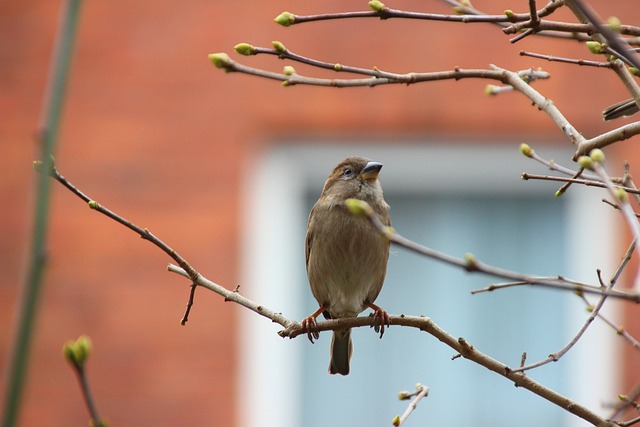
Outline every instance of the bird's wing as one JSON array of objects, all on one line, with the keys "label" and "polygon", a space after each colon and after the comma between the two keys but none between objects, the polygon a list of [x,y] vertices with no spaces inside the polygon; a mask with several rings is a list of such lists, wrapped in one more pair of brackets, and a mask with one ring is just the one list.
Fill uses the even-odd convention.
[{"label": "bird's wing", "polygon": [[306,267],[308,270],[308,266],[309,262],[313,236],[311,224],[315,207],[316,206],[313,207],[311,211],[309,216],[308,227],[306,235],[306,239],[305,244],[306,244],[305,251],[305,261]]}]

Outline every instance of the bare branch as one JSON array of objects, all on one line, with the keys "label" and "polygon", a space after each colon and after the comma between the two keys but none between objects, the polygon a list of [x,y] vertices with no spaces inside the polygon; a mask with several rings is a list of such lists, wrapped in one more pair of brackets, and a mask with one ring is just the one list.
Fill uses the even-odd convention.
[{"label": "bare branch", "polygon": [[640,303],[640,293],[634,293],[609,289],[603,289],[600,285],[596,286],[566,279],[562,277],[544,277],[527,275],[482,263],[471,254],[467,254],[463,260],[421,245],[402,236],[392,228],[384,225],[366,202],[354,199],[348,199],[354,202],[348,206],[353,214],[359,216],[365,216],[375,228],[392,243],[427,257],[465,270],[471,273],[476,272],[517,282],[521,282],[531,285],[610,296]]},{"label": "bare branch", "polygon": [[[583,325],[575,335],[563,348],[556,352],[551,354],[545,359],[525,366],[521,366],[514,371],[518,372],[522,372],[536,368],[552,362],[556,362],[568,352],[578,342],[595,319],[599,314],[607,298],[607,294],[603,294],[600,298],[595,306],[592,306],[590,314]],[[627,265],[636,247],[636,240],[634,240],[625,253],[619,265],[606,286],[602,282],[601,273],[598,269],[598,276],[602,287],[608,291],[612,290],[623,271]]]},{"label": "bare branch", "polygon": [[587,155],[592,150],[596,148],[603,148],[617,142],[626,140],[640,133],[640,121],[630,123],[587,140],[586,139],[579,143],[576,152],[573,156],[574,160],[583,155]]},{"label": "bare branch", "polygon": [[[593,425],[601,427],[613,427],[612,423],[602,418],[585,407],[542,385],[521,372],[514,372],[513,369],[477,350],[463,338],[455,338],[439,327],[430,318],[400,315],[388,318],[390,324],[417,328],[432,335],[453,349],[463,357],[487,368],[512,381],[516,386],[524,388],[587,421]],[[280,324],[284,329],[278,332],[280,336],[292,338],[305,333],[299,322],[288,319],[280,313],[256,303],[241,295],[237,290],[231,291],[205,278],[196,271],[170,247],[146,230],[142,229],[111,211],[99,205],[65,179],[54,167],[52,174],[54,178],[96,210],[130,229],[160,248],[174,259],[180,261],[180,267],[171,264],[167,269],[190,279],[194,284],[207,288],[224,297],[226,301],[232,301]],[[389,228],[382,225],[375,215],[368,215],[369,219],[385,236],[389,236],[393,242],[464,268],[468,271],[481,271],[487,274],[524,277],[521,275],[483,265],[470,256],[464,261],[444,255],[418,245],[403,238]],[[340,329],[374,325],[376,319],[370,316],[323,321],[317,323],[317,331]],[[575,284],[576,289],[595,292],[595,288],[588,285]],[[640,296],[618,292],[617,296],[625,295],[629,299],[640,301]],[[613,291],[599,293],[615,296]],[[565,285],[570,282],[557,280]],[[189,271],[183,268],[183,265],[188,267]]]},{"label": "bare branch", "polygon": [[392,426],[396,427],[402,425],[416,408],[421,399],[427,396],[429,392],[429,388],[419,383],[416,386],[416,391],[412,393],[406,392],[407,391],[398,393],[400,400],[407,400],[415,396],[414,400],[412,400],[406,409],[402,416],[396,416],[392,422]]},{"label": "bare branch", "polygon": [[636,68],[640,69],[640,57],[633,51],[625,40],[617,35],[609,26],[605,25],[596,13],[587,5],[580,0],[564,0],[567,6],[581,22],[590,24],[596,29],[598,34],[593,35],[594,39],[607,44],[615,53],[619,58],[624,58]]},{"label": "bare branch", "polygon": [[611,63],[609,62],[596,61],[579,59],[564,58],[524,51],[520,51],[520,55],[530,57],[546,60],[550,62],[559,62],[583,66],[590,66],[602,68],[611,68]]},{"label": "bare branch", "polygon": [[[544,175],[540,175],[527,173],[523,173],[520,177],[524,180],[541,180],[556,181],[579,184],[587,186],[598,187],[603,188],[607,188],[606,184],[600,181],[596,181],[584,179],[562,177],[556,176]],[[624,190],[630,193],[640,194],[640,190],[635,189],[618,185],[616,187]]]}]

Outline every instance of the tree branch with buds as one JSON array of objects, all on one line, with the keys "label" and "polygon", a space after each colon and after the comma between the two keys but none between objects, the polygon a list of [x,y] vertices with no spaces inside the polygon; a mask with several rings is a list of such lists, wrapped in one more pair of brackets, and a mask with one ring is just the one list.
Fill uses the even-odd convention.
[{"label": "tree branch with buds", "polygon": [[[457,338],[447,332],[426,317],[401,315],[389,317],[389,324],[415,328],[428,333],[456,351],[460,356],[481,365],[513,382],[516,386],[524,388],[570,412],[596,426],[615,426],[612,422],[602,418],[587,408],[530,378],[522,372],[498,361],[481,352],[463,338]],[[177,262],[179,266],[170,264],[168,270],[190,279],[192,289],[198,286],[208,289],[224,297],[225,301],[234,302],[284,327],[277,333],[283,337],[294,338],[305,333],[299,322],[289,319],[281,313],[251,300],[241,295],[238,288],[232,291],[207,279],[202,275],[174,250],[160,239],[149,232],[94,201],[62,176],[53,163],[51,170],[51,176],[66,188],[89,205],[93,209],[133,231],[160,249]],[[399,236],[392,228],[383,226],[362,201],[350,199],[347,206],[355,215],[365,216],[380,232],[394,243],[459,267],[471,272],[480,272],[501,277],[518,278],[531,283],[601,294],[602,298],[609,296],[622,298],[640,302],[640,295],[607,289],[603,290],[590,285],[571,282],[561,278],[538,278],[525,276],[480,263],[470,254],[463,261],[428,249]],[[324,331],[367,326],[374,327],[375,319],[370,316],[321,321],[317,323],[317,331]],[[191,291],[190,301],[193,295]]]}]

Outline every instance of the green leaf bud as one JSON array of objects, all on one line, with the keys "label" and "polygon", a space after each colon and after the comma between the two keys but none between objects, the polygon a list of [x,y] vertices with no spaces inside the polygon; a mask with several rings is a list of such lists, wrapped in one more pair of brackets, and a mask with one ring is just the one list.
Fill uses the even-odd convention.
[{"label": "green leaf bud", "polygon": [[577,161],[581,168],[586,169],[590,169],[592,165],[592,159],[588,156],[580,156],[577,160]]},{"label": "green leaf bud", "polygon": [[409,397],[410,393],[406,391],[401,391],[399,392],[398,392],[397,396],[399,400],[405,400],[409,399]]},{"label": "green leaf bud", "polygon": [[74,344],[76,343],[72,340],[71,340],[64,343],[62,351],[63,355],[68,362],[74,365],[78,365],[74,349]]},{"label": "green leaf bud", "polygon": [[295,15],[289,12],[285,11],[286,12],[283,12],[274,19],[274,22],[281,25],[285,27],[291,26],[291,25],[295,24]]},{"label": "green leaf bud", "polygon": [[628,193],[622,188],[618,187],[617,189],[616,187],[616,198],[617,198],[619,202],[623,203],[628,202]]},{"label": "green leaf bud", "polygon": [[245,43],[240,43],[234,46],[234,50],[239,54],[247,56],[254,55],[255,55],[255,48],[251,44]]},{"label": "green leaf bud", "polygon": [[621,22],[619,18],[614,16],[610,16],[607,20],[608,25],[610,26],[611,30],[617,33],[620,33],[621,29]]},{"label": "green leaf bud", "polygon": [[535,152],[528,144],[524,143],[523,142],[520,146],[520,149],[521,153],[527,157],[531,158],[534,156]]},{"label": "green leaf bud", "polygon": [[272,41],[272,45],[275,50],[283,53],[287,50],[283,43],[282,43],[279,41]]},{"label": "green leaf bud", "polygon": [[355,216],[367,216],[372,215],[373,211],[370,205],[365,201],[357,199],[350,198],[345,201],[345,204],[350,213]]},{"label": "green leaf bud", "polygon": [[586,44],[591,53],[596,54],[600,54],[604,53],[605,49],[605,45],[601,43],[594,41],[587,41]]},{"label": "green leaf bud", "polygon": [[209,60],[218,68],[223,69],[227,69],[231,62],[231,60],[227,54],[225,53],[214,53],[208,55]]},{"label": "green leaf bud", "polygon": [[469,252],[466,252],[464,256],[465,264],[466,262],[466,267],[468,270],[472,270],[476,268],[477,264],[477,260],[473,254]]},{"label": "green leaf bud", "polygon": [[82,335],[75,341],[76,354],[80,363],[84,363],[88,358],[92,351],[92,343],[90,339],[87,335]]},{"label": "green leaf bud", "polygon": [[597,148],[590,151],[589,157],[595,162],[600,163],[604,162],[605,158],[604,152],[600,149]]},{"label": "green leaf bud", "polygon": [[371,9],[376,12],[382,12],[385,8],[385,4],[378,0],[370,0],[368,4]]}]

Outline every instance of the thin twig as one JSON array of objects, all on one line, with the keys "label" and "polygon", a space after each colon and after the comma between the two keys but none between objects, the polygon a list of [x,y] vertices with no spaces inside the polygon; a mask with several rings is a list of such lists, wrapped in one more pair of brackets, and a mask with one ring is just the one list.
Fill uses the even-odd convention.
[{"label": "thin twig", "polygon": [[535,53],[534,52],[520,51],[520,56],[532,57],[534,58],[543,59],[550,62],[559,62],[583,66],[590,66],[602,68],[611,68],[611,63],[609,62],[596,61],[580,59],[565,58]]},{"label": "thin twig", "polygon": [[[551,354],[546,358],[534,363],[517,368],[515,371],[520,372],[524,372],[547,364],[551,362],[556,362],[572,349],[575,345],[582,337],[586,331],[598,315],[604,304],[607,298],[607,294],[602,294],[596,305],[592,307],[590,314],[587,318],[582,326],[570,341],[558,351]],[[599,269],[598,276],[602,288],[607,291],[611,291],[631,258],[636,246],[636,241],[634,240],[625,253],[618,267],[610,279],[608,285],[603,285]]]},{"label": "thin twig", "polygon": [[612,198],[619,201],[620,209],[634,237],[634,240],[640,240],[640,224],[636,218],[628,199],[628,195],[626,195],[626,190],[622,189],[614,184],[604,168],[600,163],[594,161],[592,167],[592,168],[600,177],[605,184]]},{"label": "thin twig", "polygon": [[395,78],[379,78],[375,77],[360,79],[326,79],[302,76],[294,72],[282,73],[277,73],[251,67],[244,65],[232,60],[224,53],[209,54],[210,59],[217,67],[229,72],[237,72],[280,81],[285,87],[300,84],[316,86],[339,87],[371,87],[388,84],[412,84],[422,82],[452,79],[459,80],[465,78],[477,78],[497,80],[511,86],[531,100],[534,105],[545,112],[549,117],[572,143],[577,146],[585,145],[585,139],[568,120],[550,99],[542,95],[523,79],[521,73],[506,70],[494,65],[490,65],[491,70],[473,69],[467,70],[456,68],[452,71],[421,73],[407,73],[401,81]]},{"label": "thin twig", "polygon": [[631,63],[635,67],[640,69],[640,58],[621,37],[618,36],[609,26],[604,24],[598,15],[587,5],[580,0],[565,0],[567,5],[580,21],[592,25],[602,37],[604,42],[610,47],[616,51],[618,57],[623,57]]},{"label": "thin twig", "polygon": [[[592,168],[607,185],[607,188],[612,198],[619,201],[620,210],[625,220],[628,225],[633,236],[636,241],[640,240],[640,223],[636,217],[628,198],[628,195],[625,190],[621,190],[614,185],[606,171],[600,162],[593,161]],[[640,267],[639,265],[635,276],[633,289],[636,291],[640,291]]]},{"label": "thin twig", "polygon": [[[300,323],[287,318],[281,314],[247,298],[240,294],[237,287],[235,290],[230,290],[208,279],[203,276],[199,276],[196,282],[197,285],[210,290],[224,297],[225,301],[233,302],[246,308],[281,325],[287,330],[299,330],[303,333]],[[180,267],[172,264],[168,264],[167,271],[189,278],[189,275]],[[317,330],[326,330],[319,326]],[[320,325],[325,322],[319,322],[318,325]],[[296,334],[290,337],[299,335]]]},{"label": "thin twig", "polygon": [[[411,84],[444,80],[457,80],[473,78],[496,80],[509,84],[520,82],[530,87],[523,79],[530,81],[549,78],[549,74],[543,71],[529,69],[518,72],[512,72],[493,66],[491,70],[483,69],[462,69],[457,67],[451,71],[429,72],[422,73],[412,72],[403,74],[386,72],[379,70],[369,70],[351,66],[320,61],[294,54],[291,54],[290,58],[304,63],[322,68],[372,76],[368,78],[333,79],[309,77],[296,73],[277,73],[247,66],[231,59],[225,54],[210,54],[211,60],[219,67],[228,72],[236,72],[279,81],[285,86],[304,85],[334,87],[342,88],[347,87],[372,87],[390,84]],[[271,49],[261,48],[255,48],[257,53],[285,54]],[[534,74],[527,79],[526,73]],[[533,92],[525,89],[529,94]],[[524,88],[521,85],[519,90]]]},{"label": "thin twig", "polygon": [[[53,163],[51,173],[52,177],[88,204],[90,208],[99,212],[138,234],[142,238],[150,242],[159,248],[172,258],[183,269],[194,284],[198,282],[200,275],[182,256],[164,242],[154,235],[147,229],[143,229],[112,211],[96,202],[77,188],[62,175],[61,175]],[[193,299],[196,287],[192,287],[186,309],[180,324],[185,325],[188,320],[188,315],[193,304]]]},{"label": "thin twig", "polygon": [[[556,196],[560,196],[566,192],[570,186],[571,186],[572,182],[567,182],[561,186],[556,192]],[[581,168],[573,175],[572,179],[577,179],[583,174],[584,170],[585,169]]]},{"label": "thin twig", "polygon": [[[526,156],[548,167],[550,170],[559,172],[572,177],[576,175],[578,171],[558,164],[555,160],[551,159],[549,160],[542,157],[537,152],[524,143],[521,147],[521,152]],[[585,173],[584,170],[580,175],[587,179],[594,180],[598,179],[597,175],[590,173]]]},{"label": "thin twig", "polygon": [[366,202],[356,200],[357,204],[354,210],[354,214],[365,216],[379,233],[383,235],[392,243],[405,248],[426,257],[463,269],[468,272],[472,273],[476,272],[517,282],[523,282],[533,286],[538,286],[603,295],[629,300],[637,303],[640,302],[640,293],[634,293],[610,289],[603,289],[600,285],[596,286],[560,277],[544,277],[528,275],[508,270],[482,263],[471,254],[467,254],[464,259],[454,257],[419,244],[402,236],[392,228],[384,225]]},{"label": "thin twig", "polygon": [[[603,188],[607,188],[606,184],[602,182],[593,180],[573,178],[556,176],[546,175],[533,174],[529,173],[521,173],[521,179],[526,180],[540,180],[555,181],[579,184],[587,186]],[[640,194],[640,190],[629,187],[621,186],[623,185],[614,184],[615,187],[626,191],[633,194]]]},{"label": "thin twig", "polygon": [[421,399],[428,396],[429,388],[419,383],[416,386],[416,391],[412,393],[406,392],[400,392],[401,399],[405,400],[415,396],[415,397],[409,404],[404,412],[400,417],[396,416],[392,422],[392,426],[397,427],[402,425],[416,408]]},{"label": "thin twig", "polygon": [[640,398],[640,383],[637,383],[630,392],[625,395],[620,395],[619,397],[620,401],[618,405],[615,406],[613,412],[609,418],[610,419],[616,419],[620,415],[628,408],[635,405],[637,409],[636,399]]},{"label": "thin twig", "polygon": [[[368,76],[378,79],[384,78],[397,83],[409,84],[434,80],[430,75],[443,76],[443,72],[421,73],[395,73],[381,70],[376,67],[370,69],[323,61],[301,55],[288,49],[281,42],[273,42],[278,48],[268,48],[243,44],[248,50],[242,52],[243,54],[254,55],[266,54],[276,56],[280,59],[286,60],[290,60],[323,69]],[[539,70],[530,68],[517,72],[521,78],[529,84],[535,81],[550,78],[549,73]],[[478,71],[483,72],[487,70],[464,70],[457,69],[453,71],[462,72],[456,78],[478,77]],[[466,73],[473,73],[467,77]]]},{"label": "thin twig", "polygon": [[[596,315],[606,324],[614,330],[616,334],[620,336],[627,341],[628,341],[631,346],[636,349],[640,349],[640,342],[636,339],[630,334],[626,330],[623,326],[618,325],[605,316],[600,312]],[[585,295],[580,294],[579,296],[587,306],[589,310],[593,310],[593,305],[589,301]]]},{"label": "thin twig", "polygon": [[88,379],[86,374],[86,370],[84,365],[73,365],[74,371],[76,372],[78,380],[80,384],[82,394],[90,416],[92,426],[102,426],[106,425],[99,415],[88,383]]},{"label": "thin twig", "polygon": [[[618,204],[611,202],[608,200],[604,198],[600,200],[606,204],[617,210],[620,210],[620,206]],[[634,213],[636,217],[636,218],[640,218],[640,214],[639,214],[635,212]]]}]

